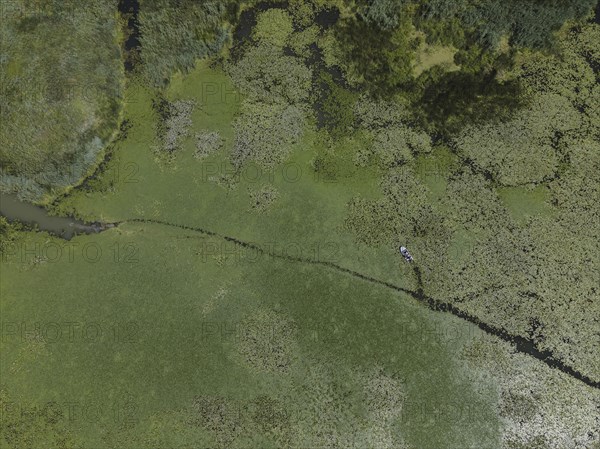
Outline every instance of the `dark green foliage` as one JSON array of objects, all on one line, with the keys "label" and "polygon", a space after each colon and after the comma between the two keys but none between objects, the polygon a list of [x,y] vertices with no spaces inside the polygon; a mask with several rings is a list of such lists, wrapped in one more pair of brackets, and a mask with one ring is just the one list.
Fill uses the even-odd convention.
[{"label": "dark green foliage", "polygon": [[520,82],[512,80],[501,83],[495,79],[495,74],[457,72],[445,73],[434,69],[419,79],[418,83],[422,85],[422,95],[417,102],[422,109],[423,119],[423,125],[430,131],[450,135],[457,132],[467,123],[478,123],[493,119],[508,118],[514,110],[524,105],[525,100],[521,95]]},{"label": "dark green foliage", "polygon": [[406,3],[406,0],[371,0],[360,6],[359,14],[362,19],[369,23],[377,25],[380,28],[384,30],[392,30],[400,25],[402,10]]},{"label": "dark green foliage", "polygon": [[356,94],[351,92],[335,83],[331,75],[325,72],[321,72],[320,78],[321,96],[320,102],[318,99],[316,106],[319,117],[319,122],[323,124],[329,132],[332,137],[339,138],[349,133],[352,129],[355,120],[354,116],[353,107],[356,100]]},{"label": "dark green foliage", "polygon": [[167,83],[172,73],[177,70],[186,71],[193,67],[197,59],[213,54],[221,49],[229,38],[228,21],[232,19],[239,1],[229,0],[224,1],[158,0],[143,3],[140,13],[141,55],[146,75],[150,81],[156,85],[163,85]]},{"label": "dark green foliage", "polygon": [[383,29],[376,25],[365,20],[359,16],[347,20],[336,25],[335,32],[347,64],[352,72],[355,72],[358,78],[362,79],[361,87],[377,96],[383,97],[393,93],[412,78],[412,63],[416,46],[416,40],[410,37],[410,21],[404,15],[399,25],[393,29]]},{"label": "dark green foliage", "polygon": [[498,53],[488,51],[480,45],[476,44],[472,44],[461,48],[456,54],[454,58],[454,62],[461,67],[462,72],[478,73],[495,75],[498,71],[512,68],[514,52]]},{"label": "dark green foliage", "polygon": [[0,255],[4,252],[15,239],[19,237],[19,231],[22,230],[22,226],[18,223],[10,223],[4,216],[0,216]]},{"label": "dark green foliage", "polygon": [[553,32],[557,31],[566,20],[585,17],[589,13],[596,2],[592,0],[579,0],[566,2],[559,0],[541,0],[531,1],[509,0],[505,1],[487,0],[480,1],[470,0],[458,2],[451,0],[425,0],[424,5],[424,17],[436,19],[443,22],[458,17],[465,28],[469,30],[479,42],[488,47],[495,47],[503,36],[508,36],[511,44],[521,47],[541,47],[548,46],[553,41]]},{"label": "dark green foliage", "polygon": [[416,25],[419,30],[425,33],[425,41],[429,44],[453,45],[454,47],[461,48],[465,47],[467,42],[467,38],[464,27],[458,18],[453,17],[445,20],[437,20],[426,17],[422,15],[417,15],[414,20]]}]

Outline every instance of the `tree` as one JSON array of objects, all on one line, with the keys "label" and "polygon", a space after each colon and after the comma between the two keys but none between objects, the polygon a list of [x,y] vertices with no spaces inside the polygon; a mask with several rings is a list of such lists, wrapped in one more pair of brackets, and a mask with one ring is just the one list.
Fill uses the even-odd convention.
[{"label": "tree", "polygon": [[410,20],[408,15],[399,17],[399,25],[393,28],[382,28],[377,24],[367,20],[359,15],[346,20],[336,26],[335,32],[343,57],[343,63],[350,72],[349,77],[359,79],[363,88],[379,97],[389,96],[405,83],[412,79],[412,64],[417,41],[412,37]]},{"label": "tree", "polygon": [[259,14],[257,19],[257,23],[253,30],[253,36],[255,40],[271,44],[277,47],[282,47],[286,45],[287,41],[293,30],[292,20],[289,14],[284,10],[276,8],[272,8]]},{"label": "tree", "polygon": [[141,42],[141,58],[144,65],[143,69],[147,78],[156,86],[165,86],[175,70],[186,72],[195,66],[196,60],[217,53],[230,37],[228,22],[232,19],[233,11],[238,3],[237,0],[210,0],[198,2],[190,0],[158,0],[144,3],[139,15]]},{"label": "tree", "polygon": [[252,101],[268,103],[285,102],[292,104],[298,104],[307,100],[310,94],[312,82],[312,71],[306,67],[301,59],[293,56],[284,55],[283,50],[271,44],[263,42],[248,49],[239,62],[228,64],[227,69],[236,86],[247,95]]}]

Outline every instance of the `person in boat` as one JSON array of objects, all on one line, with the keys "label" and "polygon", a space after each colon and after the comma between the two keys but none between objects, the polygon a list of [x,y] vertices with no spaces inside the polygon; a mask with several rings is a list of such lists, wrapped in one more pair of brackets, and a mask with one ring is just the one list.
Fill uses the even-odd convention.
[{"label": "person in boat", "polygon": [[409,252],[406,247],[401,246],[400,248],[400,252],[407,262],[412,262],[413,260],[413,258]]}]

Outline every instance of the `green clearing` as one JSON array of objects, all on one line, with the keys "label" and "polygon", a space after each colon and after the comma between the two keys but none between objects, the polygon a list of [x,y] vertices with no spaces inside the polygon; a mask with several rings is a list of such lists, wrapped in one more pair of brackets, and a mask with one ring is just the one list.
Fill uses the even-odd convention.
[{"label": "green clearing", "polygon": [[[304,138],[285,163],[270,169],[251,163],[238,174],[239,181],[232,189],[219,185],[212,179],[234,173],[234,169],[226,157],[232,146],[231,121],[239,105],[232,93],[233,87],[225,75],[201,64],[186,78],[176,77],[166,96],[173,100],[184,98],[195,100],[197,105],[193,117],[193,133],[205,129],[219,132],[225,140],[225,148],[219,153],[202,160],[193,158],[193,139],[187,139],[171,163],[156,162],[152,148],[155,115],[151,108],[152,91],[144,89],[136,90],[137,98],[125,109],[125,116],[133,125],[125,139],[117,143],[114,160],[92,185],[94,192],[79,191],[68,197],[59,205],[59,210],[90,219],[114,222],[137,218],[154,219],[206,229],[243,240],[274,247],[278,251],[310,257],[320,254],[320,259],[333,262],[409,288],[415,287],[411,270],[398,255],[395,247],[380,249],[356,244],[351,233],[341,229],[348,201],[355,195],[371,198],[379,197],[378,174],[374,170],[370,176],[358,171],[344,172],[337,167],[344,167],[344,158],[353,154],[332,155],[330,162],[341,175],[334,179],[329,179],[315,172],[311,163],[317,155],[327,152],[317,131],[308,129]],[[273,185],[281,194],[265,214],[252,212],[249,192],[258,190],[265,185]],[[361,141],[349,138],[340,146],[356,150]],[[217,94],[206,94],[207,89],[211,93],[216,86]],[[220,99],[227,94],[227,102]]]},{"label": "green clearing", "polygon": [[[40,234],[22,234],[18,243],[32,250],[39,243],[38,254],[52,254],[56,261],[40,262],[19,250],[2,261],[2,277],[12,281],[2,283],[3,361],[0,374],[6,407],[15,406],[31,411],[51,404],[65,415],[47,424],[49,430],[65,432],[73,443],[79,442],[85,447],[137,447],[143,445],[210,444],[219,447],[281,447],[285,445],[319,447],[331,441],[363,447],[382,441],[406,443],[411,447],[462,447],[482,441],[497,442],[499,426],[494,410],[494,395],[466,378],[460,356],[461,348],[480,334],[473,327],[457,319],[425,309],[406,296],[328,270],[264,256],[257,260],[243,251],[234,261],[202,256],[202,246],[220,243],[194,232],[153,224],[129,224],[96,236],[81,236],[66,244],[59,258],[53,246],[66,243]],[[33,425],[26,424],[8,433],[38,448],[43,434],[32,434]],[[202,414],[224,409],[226,414],[204,420]],[[95,264],[84,258],[83,247],[89,259],[95,259],[98,247],[102,252]],[[59,447],[57,440],[42,447]],[[4,420],[13,419],[13,407]],[[378,412],[388,420],[382,426]],[[65,404],[74,404],[70,415]]]},{"label": "green clearing", "polygon": [[454,57],[457,51],[457,49],[451,47],[437,46],[432,46],[422,43],[417,55],[417,59],[413,67],[413,73],[415,77],[417,77],[427,70],[428,70],[435,66],[442,66],[447,71],[453,71],[460,70],[460,67],[454,63]]},{"label": "green clearing", "polygon": [[551,205],[549,203],[550,193],[545,186],[537,186],[532,188],[520,187],[510,187],[498,189],[499,196],[505,205],[509,210],[513,218],[522,224],[526,222],[529,217],[538,216],[551,215],[553,212]]}]

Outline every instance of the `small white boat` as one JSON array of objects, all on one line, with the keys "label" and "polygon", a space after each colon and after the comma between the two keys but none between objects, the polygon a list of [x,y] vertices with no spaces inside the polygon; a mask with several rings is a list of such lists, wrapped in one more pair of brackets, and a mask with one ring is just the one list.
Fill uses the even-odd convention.
[{"label": "small white boat", "polygon": [[413,262],[413,257],[405,247],[401,246],[400,248],[400,252],[407,262]]}]

